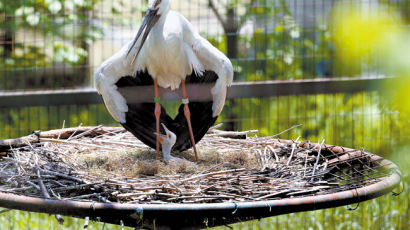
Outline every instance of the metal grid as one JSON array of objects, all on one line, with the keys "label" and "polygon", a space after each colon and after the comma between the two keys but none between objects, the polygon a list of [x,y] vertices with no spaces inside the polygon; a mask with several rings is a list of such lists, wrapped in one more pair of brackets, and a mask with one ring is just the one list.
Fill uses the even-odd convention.
[{"label": "metal grid", "polygon": [[[50,0],[42,4],[27,0],[3,1],[0,10],[1,53],[0,62],[0,89],[9,90],[39,88],[68,88],[92,85],[92,74],[97,66],[132,38],[138,27],[147,5],[146,1],[112,0],[84,0],[82,4],[67,0]],[[337,77],[343,74],[336,65],[337,56],[342,54],[334,50],[334,44],[326,39],[332,31],[328,18],[335,4],[341,2],[354,2],[350,0],[255,0],[231,1],[201,0],[181,1],[173,0],[173,9],[177,10],[190,20],[199,31],[203,35],[230,57],[235,67],[237,80],[293,79],[323,77]],[[362,8],[377,8],[380,1],[372,0],[362,0]],[[408,1],[390,1],[389,7],[394,8],[393,3],[402,2],[400,8],[405,12],[409,10]],[[378,72],[377,68],[371,72]]]}]

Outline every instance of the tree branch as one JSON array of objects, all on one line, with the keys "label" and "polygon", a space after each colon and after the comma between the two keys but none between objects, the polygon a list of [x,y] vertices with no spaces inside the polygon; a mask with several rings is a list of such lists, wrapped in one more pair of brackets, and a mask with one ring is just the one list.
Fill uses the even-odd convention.
[{"label": "tree branch", "polygon": [[227,23],[223,18],[215,6],[213,0],[208,0],[208,5],[214,13],[216,16],[218,20],[222,25],[225,31],[226,31],[228,27],[227,28]]},{"label": "tree branch", "polygon": [[251,0],[250,5],[249,3],[249,7],[246,8],[246,13],[240,17],[240,19],[238,25],[238,30],[242,27],[246,20],[248,16],[250,9],[253,7],[255,0]]}]

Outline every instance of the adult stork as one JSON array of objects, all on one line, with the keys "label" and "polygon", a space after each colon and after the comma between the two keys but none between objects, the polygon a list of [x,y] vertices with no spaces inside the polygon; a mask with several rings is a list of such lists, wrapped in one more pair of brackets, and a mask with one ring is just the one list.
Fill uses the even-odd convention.
[{"label": "adult stork", "polygon": [[[170,0],[150,0],[148,9],[135,38],[102,64],[95,73],[96,88],[102,96],[106,106],[112,117],[144,143],[151,147],[156,149],[158,158],[160,149],[159,138],[161,122],[178,137],[172,149],[180,152],[193,146],[197,162],[198,156],[195,144],[202,138],[221,112],[225,102],[227,87],[231,85],[233,77],[233,70],[231,62],[226,56],[198,34],[184,16],[177,12],[170,10]],[[176,89],[182,86],[183,99],[177,116],[173,119],[168,115],[160,103],[158,87]],[[123,95],[119,92],[118,88],[137,85],[154,85],[155,96],[154,103],[128,103]],[[215,85],[211,88],[212,101],[204,102],[189,102],[185,83],[211,83]]]}]

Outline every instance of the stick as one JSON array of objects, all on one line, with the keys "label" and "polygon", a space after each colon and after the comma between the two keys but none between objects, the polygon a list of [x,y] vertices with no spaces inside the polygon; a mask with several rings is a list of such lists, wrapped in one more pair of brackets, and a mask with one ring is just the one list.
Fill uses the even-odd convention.
[{"label": "stick", "polygon": [[39,167],[37,170],[41,171],[41,172],[53,175],[67,179],[78,182],[85,184],[86,182],[83,180],[79,178],[71,176],[65,174],[52,171],[43,169],[39,169]]},{"label": "stick", "polygon": [[[37,174],[39,181],[39,185],[44,197],[48,199],[52,199],[51,198],[45,187],[45,186],[41,178],[40,172],[41,171],[37,169]],[[54,215],[56,219],[60,225],[63,225],[64,221],[64,220],[61,215],[57,214]]]},{"label": "stick", "polygon": [[77,139],[86,135],[94,131],[95,130],[100,128],[104,126],[102,125],[98,125],[100,126],[97,126],[93,128],[92,128],[89,130],[79,134],[71,137],[67,139],[69,140],[73,139]]},{"label": "stick", "polygon": [[123,220],[120,220],[120,229],[123,230],[124,230],[124,224]]},{"label": "stick", "polygon": [[126,193],[117,195],[118,199],[119,198],[125,199],[134,197],[144,195],[152,195],[157,193],[154,191],[149,191],[151,192],[137,193]]},{"label": "stick", "polygon": [[89,217],[87,216],[86,218],[85,216],[83,228],[85,229],[88,228],[89,222]]},{"label": "stick", "polygon": [[218,128],[219,128],[223,126],[223,123],[220,123],[216,125],[211,127],[208,131],[208,132],[213,131]]},{"label": "stick", "polygon": [[[19,138],[13,139],[0,140],[0,149],[3,150],[8,150],[12,148],[17,148],[27,146],[27,143],[38,143],[39,141],[39,139],[37,135],[32,134],[32,135],[27,136]],[[5,154],[1,153],[0,155],[6,155],[6,152],[3,153]]]},{"label": "stick", "polygon": [[272,146],[268,145],[267,146],[274,154],[276,163],[280,162],[279,161],[279,158],[276,152]]},{"label": "stick", "polygon": [[287,132],[295,128],[302,126],[304,124],[297,124],[299,125],[295,125],[279,133],[272,136],[270,137],[273,138],[279,136],[282,134]]},{"label": "stick", "polygon": [[68,200],[81,199],[93,197],[97,197],[101,195],[101,193],[92,193],[94,194],[89,194],[77,196],[66,198],[62,199],[64,200]]},{"label": "stick", "polygon": [[296,146],[297,141],[298,141],[300,137],[300,135],[292,145],[291,155],[290,156],[286,164],[288,166],[289,165],[294,153]]},{"label": "stick", "polygon": [[203,171],[199,173],[202,174],[210,171],[223,165],[227,163],[223,162],[221,163],[220,163],[211,167],[211,168],[206,169]]},{"label": "stick", "polygon": [[248,133],[249,134],[256,133],[260,132],[258,130],[240,131],[234,132],[236,131],[225,131],[215,130],[214,133],[208,135],[211,136],[229,137],[246,137]]},{"label": "stick", "polygon": [[[65,120],[63,120],[62,130],[63,129],[65,128]],[[61,133],[59,133],[57,139],[60,139]]]},{"label": "stick", "polygon": [[304,166],[304,170],[303,177],[306,177],[307,161],[307,159],[309,154],[307,152],[306,154]]},{"label": "stick", "polygon": [[[69,137],[67,140],[69,140],[76,134],[78,130],[75,130]],[[80,123],[80,125],[76,128],[80,128],[82,125],[82,123]]]},{"label": "stick", "polygon": [[315,164],[313,170],[312,175],[311,182],[313,182],[316,169],[316,168],[318,164],[321,151],[323,143],[324,143],[325,139],[323,139],[320,145],[320,146],[317,156]]},{"label": "stick", "polygon": [[41,138],[40,137],[40,141],[54,143],[59,143],[63,144],[76,145],[92,147],[98,148],[105,149],[113,151],[117,151],[118,149],[102,146],[98,145],[83,143],[76,142],[64,140],[59,139]]},{"label": "stick", "polygon": [[192,180],[197,179],[202,177],[206,177],[216,175],[225,174],[233,172],[237,172],[246,171],[246,168],[243,168],[239,169],[235,169],[222,171],[207,173],[208,174],[203,174],[195,176],[188,178],[185,179],[180,181],[181,182],[189,181]]}]

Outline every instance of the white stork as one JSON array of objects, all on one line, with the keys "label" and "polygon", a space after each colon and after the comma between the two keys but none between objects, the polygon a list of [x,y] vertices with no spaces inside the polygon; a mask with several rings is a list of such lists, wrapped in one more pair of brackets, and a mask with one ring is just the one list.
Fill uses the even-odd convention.
[{"label": "white stork", "polygon": [[[170,0],[150,0],[148,9],[135,38],[102,64],[95,73],[96,88],[102,96],[108,110],[115,120],[119,122],[129,131],[146,144],[156,149],[158,158],[160,147],[159,143],[160,123],[164,123],[177,137],[176,143],[172,149],[180,151],[193,147],[196,159],[198,159],[195,143],[202,138],[221,112],[225,102],[227,87],[231,85],[233,77],[233,68],[231,62],[226,56],[198,34],[184,16],[177,12],[170,10]],[[173,119],[168,116],[165,110],[160,104],[158,86],[165,88],[177,89],[182,84],[183,99],[177,116]],[[119,93],[118,88],[139,85],[153,85],[155,92],[154,103],[129,104],[123,95]],[[215,82],[211,90],[213,102],[189,102],[185,87],[185,83],[210,83]]]}]

